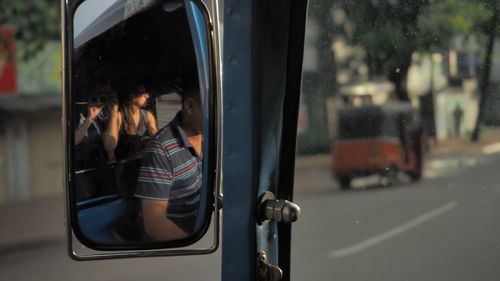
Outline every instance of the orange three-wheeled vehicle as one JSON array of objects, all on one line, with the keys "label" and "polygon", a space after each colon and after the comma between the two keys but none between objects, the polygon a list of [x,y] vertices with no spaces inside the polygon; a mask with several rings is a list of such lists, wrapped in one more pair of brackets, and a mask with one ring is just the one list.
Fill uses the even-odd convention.
[{"label": "orange three-wheeled vehicle", "polygon": [[343,189],[350,188],[352,178],[379,174],[390,183],[394,181],[398,171],[406,172],[414,182],[420,179],[422,173],[424,137],[417,110],[408,103],[397,103],[393,104],[354,106],[347,106],[338,110],[337,121],[337,133],[331,145],[332,167],[333,173]]}]

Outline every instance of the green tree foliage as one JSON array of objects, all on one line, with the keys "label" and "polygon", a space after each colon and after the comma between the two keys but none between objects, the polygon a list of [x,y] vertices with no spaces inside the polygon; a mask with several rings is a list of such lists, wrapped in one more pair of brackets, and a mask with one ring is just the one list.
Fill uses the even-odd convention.
[{"label": "green tree foliage", "polygon": [[393,0],[347,0],[338,2],[337,7],[345,10],[349,18],[354,23],[354,31],[351,40],[352,44],[363,46],[365,50],[367,63],[371,77],[384,76],[394,83],[396,94],[400,100],[408,100],[407,94],[404,84],[408,69],[411,63],[411,56],[417,49],[416,41],[418,37],[418,19],[424,7],[430,3],[426,0],[403,1]]},{"label": "green tree foliage", "polygon": [[491,7],[487,1],[473,0],[440,0],[426,6],[419,17],[418,22],[418,29],[419,35],[416,41],[417,47],[419,51],[434,51],[447,50],[453,37],[459,35],[473,35],[483,44],[486,36],[482,36],[487,33],[488,22],[492,15]]},{"label": "green tree foliage", "polygon": [[6,25],[13,26],[16,31],[15,35],[17,40],[23,43],[22,59],[27,59],[34,56],[39,51],[43,49],[44,43],[48,40],[55,40],[59,39],[60,22],[59,1],[55,0],[24,0],[20,1],[14,0],[0,0],[0,25]]},{"label": "green tree foliage", "polygon": [[[352,44],[358,44],[364,47],[366,51],[366,58],[371,77],[384,76],[395,84],[396,94],[400,100],[408,100],[404,84],[408,69],[411,63],[411,54],[416,51],[443,51],[449,48],[452,38],[459,34],[465,35],[480,32],[484,33],[489,19],[492,15],[490,4],[493,0],[416,0],[412,1],[394,0],[344,0],[337,3],[338,8],[344,9],[355,26],[353,35],[350,39]],[[480,36],[479,40],[486,40]]]}]

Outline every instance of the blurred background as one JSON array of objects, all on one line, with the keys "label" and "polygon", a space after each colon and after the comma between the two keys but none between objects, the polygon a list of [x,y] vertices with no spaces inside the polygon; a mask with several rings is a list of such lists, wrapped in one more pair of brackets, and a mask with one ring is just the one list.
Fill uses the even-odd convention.
[{"label": "blurred background", "polygon": [[1,1],[0,30],[1,37],[0,54],[0,114],[1,118],[0,163],[0,202],[5,203],[53,196],[61,193],[62,170],[61,106],[61,48],[59,40],[59,1],[32,1],[15,3],[8,1]]},{"label": "blurred background", "polygon": [[[298,123],[298,141],[295,180],[295,201],[303,208],[303,216],[294,226],[292,253],[292,280],[496,280],[500,274],[497,264],[500,259],[500,179],[497,168],[500,163],[500,58],[498,2],[494,0],[352,0],[348,1],[310,0],[309,5],[303,69],[303,85]],[[59,0],[37,0],[15,1],[0,0],[0,279],[19,280],[128,280],[160,278],[182,280],[219,280],[220,250],[215,256],[148,259],[74,263],[66,255],[64,237],[62,172],[61,91],[61,48],[59,40],[60,19]],[[366,175],[358,171],[366,164],[361,159],[352,163],[348,188],[342,187],[337,170],[339,149],[332,149],[341,142],[338,112],[347,107],[387,106],[392,104],[408,104],[416,113],[422,139],[422,171],[418,181],[411,181],[396,171],[389,183],[381,180],[388,177],[383,170]],[[402,152],[407,145],[400,132],[394,136]],[[386,137],[379,131],[368,138],[377,139]],[[409,123],[403,122],[396,131],[404,131]]]},{"label": "blurred background", "polygon": [[311,0],[309,4],[305,48],[295,176],[295,202],[303,209],[303,215],[293,227],[292,266],[292,280],[496,280],[500,274],[496,265],[500,259],[500,189],[498,171],[500,160],[499,108],[500,52],[498,20],[499,2],[495,0],[426,0],[410,1],[388,0],[345,1]]}]

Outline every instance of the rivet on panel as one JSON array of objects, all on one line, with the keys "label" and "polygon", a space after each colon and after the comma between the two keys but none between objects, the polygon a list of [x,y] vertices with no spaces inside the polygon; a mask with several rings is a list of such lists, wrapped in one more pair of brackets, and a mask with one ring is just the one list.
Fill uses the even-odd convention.
[{"label": "rivet on panel", "polygon": [[231,18],[235,20],[239,20],[241,17],[239,13],[235,12],[236,13],[231,13]]},{"label": "rivet on panel", "polygon": [[237,59],[232,56],[230,56],[229,55],[228,60],[231,65],[237,66],[238,64],[238,63]]}]

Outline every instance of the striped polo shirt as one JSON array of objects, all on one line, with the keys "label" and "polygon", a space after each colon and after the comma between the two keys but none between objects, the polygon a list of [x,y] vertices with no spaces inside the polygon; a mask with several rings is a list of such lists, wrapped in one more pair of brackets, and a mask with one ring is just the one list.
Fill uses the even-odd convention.
[{"label": "striped polo shirt", "polygon": [[138,178],[138,184],[135,196],[142,199],[168,201],[167,214],[165,215],[187,233],[191,233],[198,213],[200,196],[200,188],[202,184],[202,159],[188,140],[186,135],[180,124],[180,119],[181,113],[179,112],[174,119],[154,136],[148,146],[144,151],[144,155]]}]

